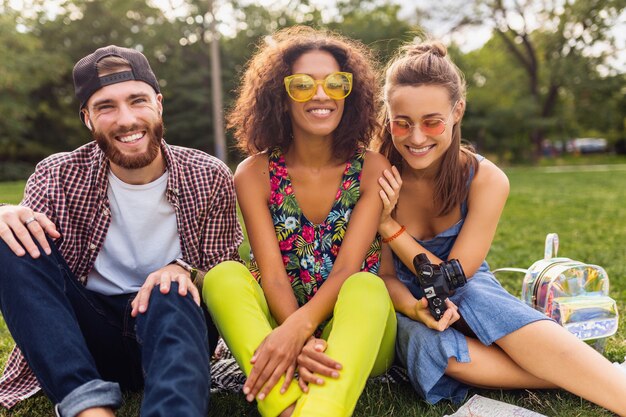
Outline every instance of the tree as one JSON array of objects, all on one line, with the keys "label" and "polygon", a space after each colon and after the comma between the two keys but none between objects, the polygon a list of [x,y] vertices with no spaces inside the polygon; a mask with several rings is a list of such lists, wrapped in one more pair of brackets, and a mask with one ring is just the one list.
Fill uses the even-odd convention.
[{"label": "tree", "polygon": [[619,140],[626,141],[626,74],[621,74],[602,76],[596,72],[591,72],[585,82],[573,83],[562,96],[564,107],[568,112],[567,124],[563,128],[569,138],[576,137],[605,137],[612,144],[616,144]]},{"label": "tree", "polygon": [[569,85],[575,77],[586,77],[590,72],[594,74],[601,65],[611,71],[606,58],[615,50],[611,29],[624,9],[626,2],[622,0],[478,0],[472,3],[447,2],[430,17],[457,19],[453,27],[457,30],[475,25],[489,25],[495,35],[501,39],[511,58],[525,71],[527,90],[533,102],[534,121],[529,136],[536,156],[540,155],[542,142],[551,118],[554,114],[561,90]]},{"label": "tree", "polygon": [[415,36],[422,35],[423,31],[418,27],[399,17],[400,5],[385,0],[381,1],[372,0],[368,1],[354,0],[339,0],[336,6],[338,10],[335,18],[328,23],[328,27],[360,41],[371,47],[382,66],[389,61],[399,46],[407,42],[411,42]]},{"label": "tree", "polygon": [[452,46],[447,50],[454,61],[464,73],[468,87],[466,112],[463,123],[463,138],[474,144],[479,152],[496,152],[499,160],[510,161],[524,160],[529,147],[527,139],[531,131],[530,127],[536,123],[533,100],[523,87],[526,75],[522,68],[511,60],[500,38],[494,36],[481,48],[466,54],[463,54]]},{"label": "tree", "polygon": [[35,92],[47,83],[54,82],[60,78],[65,66],[63,60],[46,48],[42,40],[27,31],[18,31],[18,24],[22,27],[30,21],[21,17],[19,13],[8,6],[7,2],[2,2],[0,18],[0,77],[0,137],[0,160],[14,159],[19,155],[30,162],[38,160],[48,150],[31,134],[30,126],[38,114],[47,110],[46,106],[36,100]]},{"label": "tree", "polygon": [[[161,10],[148,6],[144,0],[73,0],[62,3],[55,16],[42,16],[32,21],[26,29],[28,33],[45,43],[46,50],[63,64],[53,68],[60,72],[60,76],[41,85],[31,93],[32,99],[39,103],[39,110],[30,124],[29,137],[55,151],[70,150],[87,142],[91,137],[78,118],[78,104],[74,96],[72,73],[73,65],[81,58],[98,48],[112,44],[139,49],[143,51],[154,67],[167,60],[168,44],[163,40],[172,36]],[[156,68],[157,76],[164,77]]]}]

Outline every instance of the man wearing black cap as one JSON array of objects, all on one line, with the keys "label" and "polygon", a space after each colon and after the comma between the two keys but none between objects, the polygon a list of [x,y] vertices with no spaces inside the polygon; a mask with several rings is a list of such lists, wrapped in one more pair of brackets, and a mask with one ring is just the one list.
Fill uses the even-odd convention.
[{"label": "man wearing black cap", "polygon": [[0,403],[9,407],[37,391],[39,385],[54,403],[56,414],[65,417],[111,416],[121,402],[121,391],[145,388],[141,416],[206,416],[208,411],[209,381],[209,354],[217,341],[217,333],[200,301],[198,289],[205,271],[224,260],[235,259],[242,235],[236,216],[235,196],[231,173],[222,162],[200,151],[167,145],[163,139],[162,102],[159,85],[144,55],[132,49],[111,46],[99,49],[77,62],[73,72],[76,95],[80,102],[80,117],[95,140],[71,152],[55,154],[42,161],[29,179],[20,206],[0,206],[0,308],[18,348],[13,351],[0,384]]}]

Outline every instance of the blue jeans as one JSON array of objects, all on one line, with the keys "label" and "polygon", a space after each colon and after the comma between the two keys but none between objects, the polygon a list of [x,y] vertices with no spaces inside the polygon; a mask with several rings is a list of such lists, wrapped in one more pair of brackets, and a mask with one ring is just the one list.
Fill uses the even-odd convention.
[{"label": "blue jeans", "polygon": [[138,390],[144,387],[144,397],[141,409],[141,416],[194,416],[203,417],[207,416],[210,382],[208,333],[211,333],[212,348],[217,341],[216,332],[206,313],[196,305],[191,296],[182,297],[177,294],[177,283],[173,283],[169,294],[161,294],[157,286],[152,292],[148,310],[135,319],[130,316],[130,304],[135,294],[106,296],[87,290],[75,277],[58,251],[55,245],[51,244],[52,254],[48,256],[40,249],[42,255],[36,260],[27,255],[18,258],[0,239],[0,309],[11,333],[45,392],[63,417],[73,417],[85,409],[93,407],[119,407],[121,403],[121,390]]}]

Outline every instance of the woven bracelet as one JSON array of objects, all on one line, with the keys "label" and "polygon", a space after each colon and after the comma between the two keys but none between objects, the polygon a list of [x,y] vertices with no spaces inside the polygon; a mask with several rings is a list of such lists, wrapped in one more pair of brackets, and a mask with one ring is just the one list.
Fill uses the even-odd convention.
[{"label": "woven bracelet", "polygon": [[398,237],[405,231],[406,231],[406,228],[403,224],[398,231],[389,237],[387,238],[382,238],[382,242],[384,243],[388,243],[392,241]]}]

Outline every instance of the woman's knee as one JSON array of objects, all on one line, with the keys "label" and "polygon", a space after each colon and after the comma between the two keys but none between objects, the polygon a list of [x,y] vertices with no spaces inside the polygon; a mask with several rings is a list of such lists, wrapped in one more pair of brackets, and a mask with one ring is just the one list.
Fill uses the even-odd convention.
[{"label": "woman's knee", "polygon": [[217,265],[207,272],[204,278],[202,290],[202,296],[207,304],[216,297],[223,298],[225,294],[235,291],[241,290],[243,281],[250,279],[249,275],[251,275],[247,268],[241,263],[234,261],[226,261]]},{"label": "woman's knee", "polygon": [[350,305],[350,309],[357,311],[365,308],[370,315],[378,312],[383,316],[389,313],[390,309],[394,311],[385,285],[381,278],[367,272],[361,272],[352,275],[344,282],[338,295],[338,304]]},{"label": "woman's knee", "polygon": [[342,284],[341,292],[353,294],[357,294],[361,296],[377,296],[385,298],[388,298],[388,293],[385,284],[381,278],[369,272],[360,272],[354,274],[347,278],[343,285]]}]

